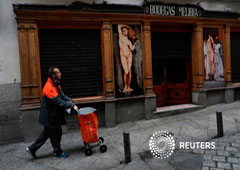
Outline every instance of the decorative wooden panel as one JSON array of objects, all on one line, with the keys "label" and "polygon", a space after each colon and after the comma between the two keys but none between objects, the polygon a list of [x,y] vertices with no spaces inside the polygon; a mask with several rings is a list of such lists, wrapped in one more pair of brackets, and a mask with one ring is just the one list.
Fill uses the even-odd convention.
[{"label": "decorative wooden panel", "polygon": [[198,91],[204,88],[204,65],[203,46],[203,32],[202,25],[200,24],[196,24],[194,27],[192,34],[192,38],[191,42],[192,46],[192,82],[192,91]]},{"label": "decorative wooden panel", "polygon": [[168,91],[169,89],[168,93],[169,101],[176,100],[184,100],[186,97],[186,93],[184,89],[182,89],[182,86],[180,89],[176,89],[176,86],[174,89],[170,89],[169,87]]},{"label": "decorative wooden panel", "polygon": [[230,26],[226,26],[224,30],[224,73],[225,85],[227,86],[231,85],[231,52],[230,35]]},{"label": "decorative wooden panel", "polygon": [[19,22],[18,27],[19,44],[20,56],[21,78],[22,96],[22,105],[33,104],[31,105],[38,104],[39,104],[40,100],[40,79],[39,74],[40,76],[39,70],[40,72],[39,61],[39,53],[38,34],[37,25],[34,23],[20,23]]},{"label": "decorative wooden panel", "polygon": [[114,89],[115,89],[114,82],[114,68],[113,64],[114,64],[113,58],[112,45],[113,44],[112,39],[112,34],[110,22],[103,22],[102,29],[102,37],[103,39],[102,44],[103,48],[104,64],[105,83],[105,94],[106,98],[110,98],[114,97],[115,92]]},{"label": "decorative wooden panel", "polygon": [[155,85],[153,88],[153,90],[156,95],[156,99],[157,105],[158,107],[162,106],[167,105],[167,93],[166,82],[164,82],[160,85]]},{"label": "decorative wooden panel", "polygon": [[143,64],[144,82],[144,91],[145,95],[149,95],[153,94],[153,87],[152,70],[152,56],[151,39],[151,27],[150,22],[144,22],[143,27],[143,37],[144,41],[143,42]]},{"label": "decorative wooden panel", "polygon": [[186,81],[182,84],[168,84],[168,95],[167,93],[168,99],[168,104],[170,105],[174,104],[189,103],[190,101],[190,94],[189,85],[189,81]]}]

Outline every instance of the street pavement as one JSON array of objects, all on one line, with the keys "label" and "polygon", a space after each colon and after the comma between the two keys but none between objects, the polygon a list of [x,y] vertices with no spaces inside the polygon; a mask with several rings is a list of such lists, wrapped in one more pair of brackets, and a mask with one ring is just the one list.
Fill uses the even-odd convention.
[{"label": "street pavement", "polygon": [[[38,159],[33,161],[24,149],[31,144],[22,142],[18,143],[0,146],[0,169],[5,170],[216,170],[227,169],[240,170],[240,101],[228,104],[220,104],[212,106],[196,111],[158,119],[148,120],[141,120],[133,122],[122,123],[112,128],[99,128],[99,136],[103,136],[108,149],[106,153],[101,153],[97,147],[91,156],[85,156],[83,143],[80,131],[73,133],[63,135],[62,140],[62,149],[66,152],[70,152],[70,157],[66,159],[59,158],[55,160],[52,156],[52,149],[49,139],[37,153]],[[164,130],[172,133],[174,137],[176,148],[171,156],[166,159],[160,159],[153,156],[149,149],[149,142],[150,138],[155,132]],[[188,150],[179,148],[179,142],[195,142],[200,142],[207,141],[216,143],[216,149],[211,150],[191,149]],[[132,161],[126,165],[124,162],[123,132],[130,132],[130,137]],[[216,111],[221,111],[223,115],[224,137],[213,139],[217,134]]]}]

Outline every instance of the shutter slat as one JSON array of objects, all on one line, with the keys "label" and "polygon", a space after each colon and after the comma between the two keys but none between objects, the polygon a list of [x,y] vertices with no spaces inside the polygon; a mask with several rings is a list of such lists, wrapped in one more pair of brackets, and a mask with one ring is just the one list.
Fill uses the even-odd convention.
[{"label": "shutter slat", "polygon": [[103,90],[102,81],[102,67],[100,30],[88,30],[84,29],[78,30],[68,30],[66,29],[62,30],[60,29],[56,30],[40,29],[39,32],[40,54],[41,63],[42,85],[44,85],[47,79],[47,75],[49,67],[55,65],[59,67],[62,74],[62,78],[61,83],[64,93],[74,98],[80,97],[84,97],[102,95]]}]

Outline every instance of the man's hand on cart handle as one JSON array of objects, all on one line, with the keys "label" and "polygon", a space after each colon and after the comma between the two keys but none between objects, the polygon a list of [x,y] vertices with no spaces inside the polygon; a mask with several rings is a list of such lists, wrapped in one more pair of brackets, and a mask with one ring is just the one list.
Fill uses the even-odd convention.
[{"label": "man's hand on cart handle", "polygon": [[77,106],[75,104],[73,108],[78,114],[78,110],[79,110]]}]

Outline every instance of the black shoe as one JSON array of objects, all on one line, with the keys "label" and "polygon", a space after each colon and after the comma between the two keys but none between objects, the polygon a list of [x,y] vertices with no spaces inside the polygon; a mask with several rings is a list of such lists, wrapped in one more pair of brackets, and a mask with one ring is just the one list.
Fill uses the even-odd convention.
[{"label": "black shoe", "polygon": [[27,147],[26,150],[33,159],[37,159],[35,152],[31,151],[30,147]]}]

